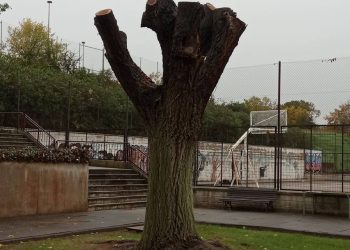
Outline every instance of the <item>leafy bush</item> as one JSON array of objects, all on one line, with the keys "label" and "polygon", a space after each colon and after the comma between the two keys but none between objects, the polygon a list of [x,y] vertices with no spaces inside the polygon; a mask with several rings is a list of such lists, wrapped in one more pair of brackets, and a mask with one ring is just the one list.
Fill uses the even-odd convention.
[{"label": "leafy bush", "polygon": [[81,163],[83,164],[88,163],[90,153],[89,150],[76,148],[72,149],[62,149],[44,150],[28,148],[23,149],[10,149],[0,150],[0,162],[8,161],[27,162],[32,162],[55,163]]}]

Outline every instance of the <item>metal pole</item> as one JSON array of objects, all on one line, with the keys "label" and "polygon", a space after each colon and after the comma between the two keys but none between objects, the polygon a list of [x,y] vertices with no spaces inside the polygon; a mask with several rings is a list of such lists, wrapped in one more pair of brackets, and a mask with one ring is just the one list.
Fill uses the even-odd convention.
[{"label": "metal pole", "polygon": [[280,135],[281,131],[280,124],[280,120],[281,102],[281,61],[279,61],[278,64],[278,111],[277,138],[277,181],[277,190],[280,190],[281,174],[280,175],[281,169],[281,140]]},{"label": "metal pole", "polygon": [[79,48],[78,52],[79,56],[79,59],[78,66],[80,70],[81,64],[81,45],[79,41]]},{"label": "metal pole", "polygon": [[128,130],[129,122],[129,100],[127,97],[126,110],[126,127],[125,125],[126,130]]},{"label": "metal pole", "polygon": [[82,50],[82,65],[84,69],[85,67],[85,61],[84,63],[85,59],[85,43],[83,40],[82,45],[83,49]]},{"label": "metal pole", "polygon": [[50,38],[50,8],[52,1],[47,1],[48,5],[48,33],[47,31],[48,35],[48,41]]},{"label": "metal pole", "polygon": [[246,187],[248,187],[248,183],[249,175],[248,177],[249,165],[249,152],[248,139],[248,135],[245,139],[246,149],[245,147],[246,153]]},{"label": "metal pole", "polygon": [[140,63],[139,64],[141,70],[142,68],[142,58],[140,56]]},{"label": "metal pole", "polygon": [[17,112],[20,112],[20,102],[21,92],[20,85],[18,85],[18,89],[17,104]]},{"label": "metal pole", "polygon": [[310,142],[309,159],[310,163],[309,167],[310,175],[310,191],[312,191],[312,176],[313,160],[312,162],[313,158],[312,155],[313,139],[313,128],[311,124],[310,135]]},{"label": "metal pole", "polygon": [[65,143],[67,148],[69,147],[70,133],[70,121],[71,99],[71,82],[69,81],[68,91],[69,91],[68,95],[68,99],[67,116],[66,132],[65,135]]},{"label": "metal pole", "polygon": [[17,71],[17,81],[18,79],[17,88],[18,88],[17,91],[17,112],[20,112],[20,99],[21,93],[20,89],[21,85],[20,74],[18,70]]},{"label": "metal pole", "polygon": [[198,161],[197,152],[197,143],[199,142],[196,142],[194,150],[194,161],[193,168],[192,181],[192,185],[195,186],[196,186],[196,182],[197,170],[197,164],[198,166],[197,159]]},{"label": "metal pole", "polygon": [[0,24],[0,38],[1,44],[0,45],[0,49],[2,49],[3,43],[3,22],[1,19]]},{"label": "metal pole", "polygon": [[195,185],[198,186],[199,170],[199,164],[200,164],[198,160],[199,152],[199,143],[197,140],[196,147],[196,174]]},{"label": "metal pole", "polygon": [[105,50],[103,47],[102,52],[102,71],[104,71],[105,67],[105,58],[104,53],[105,55]]},{"label": "metal pole", "polygon": [[341,157],[342,175],[342,192],[344,192],[344,125],[342,125],[342,140],[341,155],[342,155]]},{"label": "metal pole", "polygon": [[221,174],[220,172],[221,176],[221,186],[223,186],[223,154],[224,148],[224,144],[222,141],[221,146]]},{"label": "metal pole", "polygon": [[157,73],[159,73],[159,69],[158,60],[157,63]]},{"label": "metal pole", "polygon": [[[274,189],[277,189],[277,157],[278,159],[277,154],[277,146],[275,142],[274,155]],[[277,133],[277,129],[275,126],[275,136]]]},{"label": "metal pole", "polygon": [[52,3],[52,1],[47,1],[48,5],[48,25],[47,29],[48,41],[48,57],[50,60],[50,7]]}]

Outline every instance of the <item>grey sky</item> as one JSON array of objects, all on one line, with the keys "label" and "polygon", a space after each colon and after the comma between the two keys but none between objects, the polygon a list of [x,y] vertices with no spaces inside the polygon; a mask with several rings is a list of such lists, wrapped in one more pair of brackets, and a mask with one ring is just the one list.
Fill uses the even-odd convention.
[{"label": "grey sky", "polygon": [[[248,65],[273,64],[280,60],[284,62],[350,56],[350,14],[350,0],[345,0],[211,0],[212,4],[217,7],[230,7],[249,25],[227,67],[234,67]],[[147,0],[54,0],[51,6],[51,29],[59,37],[72,42],[86,41],[88,45],[102,48],[102,43],[93,24],[94,15],[99,9],[109,8],[113,9],[121,29],[128,34],[128,46],[132,55],[149,59],[153,61],[161,61],[161,54],[154,32],[140,27],[141,16]],[[348,68],[349,64],[347,60],[344,65],[340,64],[335,68],[345,76],[329,76],[330,81],[325,81],[326,77],[322,77],[323,81],[320,86],[318,77],[319,73],[329,70],[330,74],[337,72],[333,68],[325,69],[319,65],[302,65],[294,69],[295,74],[303,75],[303,80],[288,72],[289,76],[284,75],[285,85],[285,100],[307,98],[315,103],[317,107],[322,110],[322,117],[346,99],[347,95],[341,98],[334,92],[332,97],[320,96],[316,99],[310,95],[297,95],[297,93],[310,93],[310,89],[330,91],[328,85],[332,85],[343,94],[350,89],[349,73]],[[265,94],[276,100],[276,73],[274,65],[256,68],[226,70],[223,78],[216,89],[215,96],[227,100],[240,100],[253,94],[260,95]],[[12,9],[0,17],[7,24],[18,24],[23,18],[28,17],[41,22],[47,23],[47,0],[0,0],[9,3]],[[313,68],[313,77],[309,76],[304,66]],[[324,98],[332,98],[327,103]],[[239,76],[238,71],[244,71]],[[298,79],[297,83],[291,79]]]},{"label": "grey sky", "polygon": [[[346,0],[211,0],[216,7],[228,6],[238,13],[238,16],[248,24],[248,28],[244,34],[238,47],[228,66],[265,64],[275,62],[279,60],[286,61],[306,60],[311,59],[350,56],[350,17],[349,13],[350,7],[350,1]],[[118,20],[120,26],[128,35],[128,44],[132,54],[156,61],[161,59],[159,48],[156,38],[152,31],[140,27],[141,16],[147,0],[53,0],[51,11],[51,27],[57,36],[74,42],[85,41],[91,45],[101,47],[101,42],[93,23],[94,13],[103,8],[112,8]],[[1,2],[8,2],[13,8],[1,17],[7,23],[16,24],[25,17],[29,17],[37,21],[47,23],[47,5],[46,0],[1,0]]]}]

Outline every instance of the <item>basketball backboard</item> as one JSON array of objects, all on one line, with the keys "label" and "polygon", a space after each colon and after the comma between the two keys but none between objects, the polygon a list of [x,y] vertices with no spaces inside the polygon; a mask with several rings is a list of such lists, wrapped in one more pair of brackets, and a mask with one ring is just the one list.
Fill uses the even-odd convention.
[{"label": "basketball backboard", "polygon": [[[278,124],[278,110],[267,110],[265,111],[252,111],[250,114],[250,128],[251,126],[250,132],[253,134],[259,134],[269,132],[273,133],[277,132]],[[280,110],[280,124],[281,132],[284,133],[287,131],[287,110]]]}]

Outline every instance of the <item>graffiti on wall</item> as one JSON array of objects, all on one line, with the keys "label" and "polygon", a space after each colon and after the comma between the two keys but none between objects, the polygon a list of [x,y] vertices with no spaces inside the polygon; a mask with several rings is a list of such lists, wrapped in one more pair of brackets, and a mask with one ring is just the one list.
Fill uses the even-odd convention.
[{"label": "graffiti on wall", "polygon": [[311,173],[316,173],[321,172],[322,168],[322,152],[318,151],[312,151],[308,150],[306,151],[305,152],[305,172],[308,173],[311,171],[313,172]]}]

